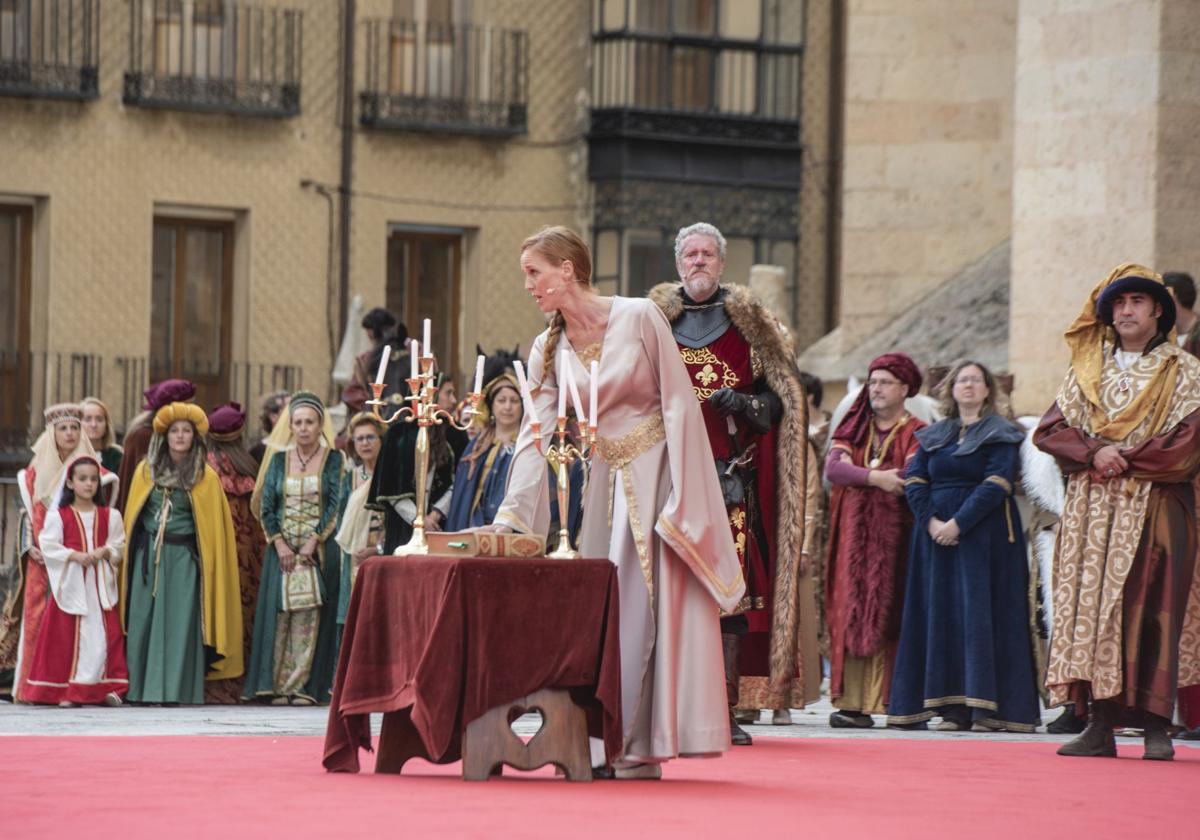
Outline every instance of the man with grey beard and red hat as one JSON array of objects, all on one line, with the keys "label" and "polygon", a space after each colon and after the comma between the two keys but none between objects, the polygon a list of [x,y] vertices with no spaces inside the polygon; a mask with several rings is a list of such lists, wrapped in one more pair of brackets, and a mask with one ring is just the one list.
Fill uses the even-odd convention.
[{"label": "man with grey beard and red hat", "polygon": [[[819,688],[820,661],[804,661],[803,650],[816,651],[816,611],[805,556],[807,468],[816,466],[807,462],[807,403],[791,343],[777,318],[745,286],[721,284],[727,243],[718,228],[700,222],[681,229],[674,245],[680,282],[660,284],[648,294],[667,317],[700,406],[725,501],[731,532],[748,590],[738,607],[720,619],[732,744],[749,746],[752,738],[735,721],[734,709],[773,709],[776,723],[791,724],[789,708],[817,698],[807,688]],[[812,630],[811,645],[801,645],[803,631]]]}]

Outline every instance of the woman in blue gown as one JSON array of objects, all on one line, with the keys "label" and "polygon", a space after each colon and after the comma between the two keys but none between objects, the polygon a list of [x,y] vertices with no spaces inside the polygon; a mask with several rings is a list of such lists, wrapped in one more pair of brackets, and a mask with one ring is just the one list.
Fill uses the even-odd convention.
[{"label": "woman in blue gown", "polygon": [[450,509],[445,530],[456,531],[491,524],[505,495],[509,468],[523,415],[523,405],[516,379],[511,373],[505,372],[488,382],[483,391],[483,398],[476,421],[482,428],[466,447],[459,461],[454,479]]},{"label": "woman in blue gown", "polygon": [[1029,629],[1028,572],[1023,531],[1012,495],[1019,469],[1020,428],[996,412],[997,385],[991,373],[980,363],[968,361],[956,363],[942,385],[945,419],[916,433],[921,446],[906,472],[905,492],[914,517],[901,631],[889,705],[888,725],[913,727],[940,715],[939,730],[1005,730],[1030,733],[1040,721]]}]

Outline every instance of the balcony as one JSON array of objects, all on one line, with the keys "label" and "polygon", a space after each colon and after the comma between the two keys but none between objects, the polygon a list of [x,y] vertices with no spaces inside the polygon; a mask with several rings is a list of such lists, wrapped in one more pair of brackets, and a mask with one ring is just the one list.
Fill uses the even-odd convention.
[{"label": "balcony", "polygon": [[593,33],[593,102],[591,138],[619,137],[799,151],[799,111],[802,46],[704,36],[651,33],[622,30]]},{"label": "balcony", "polygon": [[99,24],[99,0],[0,0],[0,95],[6,96],[84,101],[98,98]]},{"label": "balcony", "polygon": [[207,409],[229,400],[238,400],[249,415],[247,434],[254,435],[258,405],[264,396],[278,390],[293,391],[303,386],[303,368],[292,364],[233,360],[219,365],[192,361],[171,368],[143,356],[107,356],[84,352],[37,352],[0,350],[0,390],[7,398],[0,402],[0,474],[9,473],[28,462],[28,447],[42,430],[41,415],[46,406],[61,402],[77,401],[86,396],[98,396],[108,403],[116,430],[123,432],[129,421],[141,411],[144,390],[153,382],[172,377],[185,378],[197,383],[196,402]]},{"label": "balcony", "polygon": [[131,66],[124,76],[124,104],[147,108],[211,112],[267,117],[291,117],[299,113],[302,66],[302,12],[290,9],[243,5],[225,0],[130,0],[130,32]]},{"label": "balcony", "polygon": [[464,25],[448,26],[392,19],[364,20],[365,39],[366,86],[359,94],[360,123],[367,128],[498,136],[514,136],[527,132],[528,58],[528,33]]}]

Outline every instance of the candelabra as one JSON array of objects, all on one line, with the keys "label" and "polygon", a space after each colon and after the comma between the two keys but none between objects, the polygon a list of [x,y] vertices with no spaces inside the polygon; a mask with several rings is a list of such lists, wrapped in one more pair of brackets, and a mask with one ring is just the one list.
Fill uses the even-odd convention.
[{"label": "candelabra", "polygon": [[376,417],[389,426],[396,422],[417,423],[418,429],[415,450],[415,485],[416,511],[412,525],[413,533],[408,543],[397,547],[393,553],[398,556],[429,554],[425,531],[425,518],[429,456],[429,426],[448,424],[465,431],[476,413],[482,394],[477,390],[469,394],[463,422],[456,421],[452,414],[436,406],[437,389],[434,383],[434,356],[420,356],[418,375],[406,379],[410,393],[406,400],[411,404],[400,408],[389,417],[383,413],[384,402],[380,400],[386,385],[379,380],[371,385],[375,397],[366,403]]},{"label": "candelabra", "polygon": [[[557,559],[577,559],[582,555],[571,546],[569,531],[570,524],[569,495],[570,469],[575,460],[582,459],[586,462],[590,460],[597,438],[595,425],[581,426],[579,446],[572,443],[567,439],[567,420],[561,416],[557,420],[557,429],[549,435],[558,439],[546,447],[544,454],[554,471],[556,484],[560,525],[558,547],[547,556]],[[533,436],[540,451],[542,439],[540,423],[535,420],[531,423]]]}]

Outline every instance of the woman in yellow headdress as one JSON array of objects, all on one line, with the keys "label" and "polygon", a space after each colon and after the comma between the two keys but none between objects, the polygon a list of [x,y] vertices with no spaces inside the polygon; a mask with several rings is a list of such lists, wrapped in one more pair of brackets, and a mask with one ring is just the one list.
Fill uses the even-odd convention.
[{"label": "woman in yellow headdress", "polygon": [[205,680],[231,679],[243,674],[242,623],[236,539],[229,506],[218,476],[207,463],[204,436],[210,427],[205,413],[195,404],[173,402],[159,409],[153,417],[153,434],[147,455],[134,472],[125,512],[125,528],[129,538],[129,560],[120,579],[120,612],[126,633],[130,683],[128,698],[131,702],[202,704]]}]

